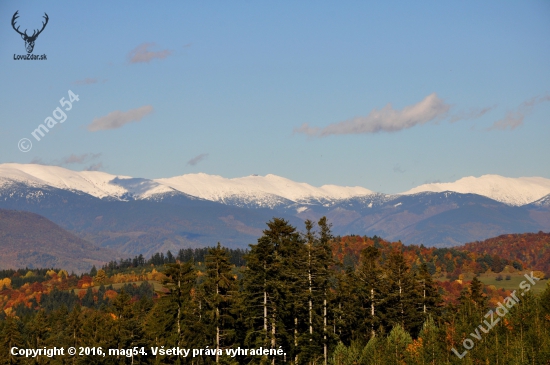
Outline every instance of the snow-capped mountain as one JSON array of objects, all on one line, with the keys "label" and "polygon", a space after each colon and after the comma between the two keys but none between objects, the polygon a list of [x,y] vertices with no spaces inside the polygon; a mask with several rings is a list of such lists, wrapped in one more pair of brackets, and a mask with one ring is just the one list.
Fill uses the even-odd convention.
[{"label": "snow-capped mountain", "polygon": [[275,216],[286,219],[297,227],[303,227],[304,220],[317,221],[325,215],[332,224],[334,235],[376,235],[388,239],[419,244],[443,246],[455,245],[496,236],[501,234],[546,231],[550,230],[550,180],[541,178],[523,178],[513,179],[490,175],[474,178],[465,178],[453,183],[423,185],[402,194],[387,195],[359,187],[345,187],[330,185],[316,187],[273,175],[244,177],[231,179],[205,174],[190,174],[170,178],[148,179],[86,171],[78,172],[55,166],[4,164],[0,166],[0,209],[28,211],[42,215],[64,228],[102,247],[113,248],[125,254],[145,254],[188,247],[207,246],[219,241],[232,247],[245,247],[259,237],[267,222]]},{"label": "snow-capped mountain", "polygon": [[[8,163],[0,165],[0,190],[14,183],[20,183],[34,187],[52,187],[60,189],[85,193],[101,199],[130,200],[156,200],[160,197],[172,194],[181,194],[215,202],[242,207],[272,208],[290,206],[304,210],[300,205],[318,205],[331,206],[339,202],[374,196],[374,191],[361,187],[348,187],[329,185],[318,187],[270,174],[263,176],[254,175],[232,179],[201,173],[183,175],[169,178],[151,179],[137,178],[96,171],[75,171],[56,166]],[[465,194],[477,194],[513,206],[522,206],[537,201],[550,193],[550,179],[535,177],[508,178],[496,175],[484,175],[480,177],[466,177],[451,183],[435,183],[422,185],[400,194],[385,196],[392,199],[400,195],[409,195],[425,192],[441,192],[450,191]]]},{"label": "snow-capped mountain", "polygon": [[537,207],[550,207],[550,194],[549,194],[530,204]]},{"label": "snow-capped mountain", "polygon": [[32,164],[0,164],[0,189],[14,182],[22,183],[34,187],[53,187],[66,190],[83,192],[99,198],[111,198],[121,200],[133,199],[138,200],[151,198],[161,194],[178,192],[207,200],[219,202],[231,205],[244,206],[252,205],[267,208],[299,202],[304,204],[329,202],[374,194],[370,190],[360,187],[343,187],[332,185],[316,187],[274,175],[260,176],[256,175],[232,179],[202,173],[185,175],[169,178],[155,180],[116,175],[95,171],[86,171],[78,172],[55,166],[48,166]]},{"label": "snow-capped mountain", "polygon": [[21,183],[33,187],[51,187],[66,190],[83,192],[98,198],[113,198],[123,200],[124,197],[128,195],[140,198],[146,198],[151,195],[173,191],[173,189],[150,180],[144,179],[136,179],[126,176],[119,176],[97,171],[83,171],[79,172],[56,166],[50,166],[31,164],[0,164],[0,189],[8,186],[14,183]]},{"label": "snow-capped mountain", "polygon": [[400,194],[407,195],[423,192],[438,192],[451,191],[466,194],[478,194],[509,205],[516,206],[520,206],[534,202],[549,194],[550,194],[550,179],[538,177],[531,177],[509,178],[496,175],[484,175],[478,178],[474,177],[465,177],[454,182],[450,183],[437,183],[425,184]]},{"label": "snow-capped mountain", "polygon": [[325,185],[317,188],[306,183],[301,183],[271,174],[264,176],[253,175],[240,178],[229,179],[218,176],[200,173],[198,174],[189,174],[171,178],[153,180],[156,182],[192,196],[198,197],[203,199],[225,203],[243,203],[243,205],[254,203],[262,207],[272,207],[287,203],[298,202],[303,204],[314,203],[325,203],[329,201],[335,201],[374,194],[371,190],[360,187],[344,187],[332,185]]}]

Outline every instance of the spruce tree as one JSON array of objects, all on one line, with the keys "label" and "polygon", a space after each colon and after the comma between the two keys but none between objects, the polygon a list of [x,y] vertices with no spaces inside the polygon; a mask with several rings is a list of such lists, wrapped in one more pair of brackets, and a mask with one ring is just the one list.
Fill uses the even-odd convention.
[{"label": "spruce tree", "polygon": [[[246,300],[250,308],[248,317],[249,333],[246,340],[247,346],[262,346],[270,348],[277,348],[281,347],[288,353],[293,353],[294,333],[296,314],[297,290],[305,275],[300,275],[299,259],[303,252],[303,245],[299,232],[284,219],[276,218],[267,223],[268,227],[256,245],[251,245],[250,253],[246,255],[247,267],[244,273],[244,289],[247,296]],[[275,362],[277,357],[272,357],[270,361]]]},{"label": "spruce tree", "polygon": [[5,319],[1,333],[1,339],[0,348],[2,352],[1,364],[20,364],[20,358],[11,354],[12,347],[24,348],[24,340],[21,334],[22,332],[22,324],[19,319],[9,316]]},{"label": "spruce tree", "polygon": [[124,349],[131,348],[142,344],[140,340],[142,337],[142,330],[132,304],[130,295],[123,290],[122,290],[113,301],[111,307],[111,312],[114,317],[114,321],[111,332],[113,341],[112,348]]},{"label": "spruce tree", "polygon": [[[332,255],[330,226],[324,217],[318,221],[319,231],[314,231],[315,223],[309,220],[304,221],[306,230],[302,238],[302,242],[295,246],[296,250],[295,257],[289,256],[294,277],[292,286],[293,300],[292,304],[294,319],[294,339],[293,358],[295,362],[305,363],[317,362],[325,357],[325,345],[333,336],[335,326],[333,312],[329,313],[330,295],[330,279],[332,275],[330,268],[333,264]],[[329,321],[332,317],[332,323],[329,334]]]},{"label": "spruce tree", "polygon": [[329,297],[329,282],[331,273],[330,271],[330,267],[333,263],[332,258],[332,253],[331,242],[333,238],[331,230],[331,226],[328,222],[326,217],[324,216],[317,222],[320,229],[317,250],[317,259],[320,266],[320,271],[318,275],[318,287],[322,290],[323,300],[323,349],[324,365],[327,365],[328,361],[329,330],[328,327],[329,309],[328,307],[330,298]]},{"label": "spruce tree", "polygon": [[396,324],[391,331],[388,336],[386,340],[384,354],[384,364],[405,364],[410,363],[410,359],[406,350],[408,345],[412,343],[412,339],[410,335],[400,324]]},{"label": "spruce tree", "polygon": [[438,317],[441,311],[442,300],[437,286],[428,270],[427,264],[422,262],[416,274],[416,279],[420,286],[419,288],[420,292],[421,301],[419,304],[420,309],[422,312],[424,321],[426,321],[430,315],[433,317]]},{"label": "spruce tree", "polygon": [[485,311],[487,303],[487,299],[483,291],[484,286],[482,282],[481,282],[476,275],[472,280],[470,284],[469,293],[469,298],[474,304],[476,308],[480,311]]},{"label": "spruce tree", "polygon": [[229,347],[234,339],[235,335],[233,328],[234,322],[232,307],[238,290],[236,279],[233,274],[227,251],[218,243],[217,247],[209,249],[205,259],[206,273],[204,282],[202,284],[203,297],[205,302],[206,326],[208,341],[207,345],[216,349],[216,363],[220,363],[220,357],[218,351]]},{"label": "spruce tree", "polygon": [[[191,329],[199,317],[196,310],[196,303],[193,302],[192,294],[196,280],[196,273],[194,268],[192,262],[181,263],[181,262],[171,264],[167,264],[165,272],[167,279],[164,284],[170,289],[170,293],[167,299],[170,305],[165,306],[167,310],[166,314],[173,317],[172,319],[175,323],[173,336],[174,342],[170,345],[181,346],[185,336],[188,340],[186,344],[191,345],[196,336]],[[175,309],[173,312],[169,310],[171,307]]]},{"label": "spruce tree", "polygon": [[421,346],[420,354],[422,361],[422,363],[436,365],[444,362],[443,355],[446,351],[442,343],[441,338],[443,334],[441,332],[438,328],[431,314],[427,314],[429,315],[424,323],[419,335],[419,339]]},{"label": "spruce tree", "polygon": [[423,318],[422,313],[419,309],[417,304],[421,301],[418,286],[404,259],[402,252],[398,250],[393,250],[388,257],[385,267],[385,271],[387,287],[387,292],[383,304],[385,308],[385,321],[387,327],[399,325],[405,330],[417,335],[423,322]]},{"label": "spruce tree", "polygon": [[380,250],[370,245],[361,252],[361,261],[356,273],[359,283],[358,291],[361,303],[361,314],[359,319],[361,322],[361,328],[364,333],[362,337],[367,341],[371,338],[375,336],[375,332],[381,324],[381,319],[382,309],[380,306],[384,296],[384,292],[382,271],[378,264],[378,259],[380,255]]}]

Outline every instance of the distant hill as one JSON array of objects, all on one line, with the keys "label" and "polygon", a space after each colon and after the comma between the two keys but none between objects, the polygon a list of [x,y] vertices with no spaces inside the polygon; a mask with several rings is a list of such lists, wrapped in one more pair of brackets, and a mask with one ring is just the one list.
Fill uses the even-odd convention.
[{"label": "distant hill", "polygon": [[[14,184],[7,190],[0,189],[0,208],[33,212],[49,219],[65,229],[98,246],[115,250],[125,255],[130,256],[142,254],[147,257],[156,252],[177,251],[182,248],[188,248],[212,246],[219,242],[228,247],[244,247],[255,242],[265,228],[265,223],[275,216],[282,216],[269,209],[246,209],[200,199],[194,199],[179,193],[172,193],[164,195],[165,200],[139,200],[121,201],[97,198],[88,194],[54,188],[41,188],[31,187],[20,184]],[[296,225],[304,223],[299,218],[283,215]]]},{"label": "distant hill", "polygon": [[537,233],[511,234],[502,235],[482,241],[475,242],[466,244],[455,249],[470,252],[474,252],[480,255],[488,254],[489,255],[497,255],[505,259],[519,261],[523,266],[544,272],[550,275],[550,233],[545,233],[541,231]]},{"label": "distant hill", "polygon": [[345,266],[355,266],[359,261],[361,251],[367,247],[372,246],[377,247],[381,253],[381,261],[394,249],[402,251],[408,264],[413,267],[426,263],[431,273],[450,278],[456,278],[463,273],[483,273],[490,269],[492,272],[499,273],[508,265],[523,270],[527,269],[542,271],[550,278],[550,233],[541,233],[509,234],[450,248],[438,248],[412,244],[410,245],[399,242],[391,242],[376,236],[370,237],[354,235],[334,238],[332,246],[334,256],[337,262]]},{"label": "distant hill", "polygon": [[114,251],[96,246],[68,232],[49,220],[37,214],[26,212],[0,209],[0,269],[30,268],[51,267],[61,268],[78,273],[90,270],[93,265],[100,266],[118,256]]}]

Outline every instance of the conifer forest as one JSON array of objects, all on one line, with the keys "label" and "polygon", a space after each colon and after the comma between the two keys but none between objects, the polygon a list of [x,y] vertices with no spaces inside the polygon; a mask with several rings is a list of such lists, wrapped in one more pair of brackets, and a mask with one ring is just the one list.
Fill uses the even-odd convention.
[{"label": "conifer forest", "polygon": [[[114,261],[83,274],[69,273],[62,268],[1,270],[0,364],[336,364],[550,364],[550,288],[545,271],[535,270],[526,257],[511,257],[504,252],[488,254],[464,249],[430,248],[386,241],[379,237],[333,236],[326,217],[316,222],[306,221],[304,227],[293,227],[283,219],[275,218],[268,222],[262,236],[246,250],[224,248],[220,243],[209,248],[189,249]],[[487,272],[515,285],[516,289],[498,289],[483,282]],[[65,354],[47,357],[45,350],[64,347]],[[24,356],[24,349],[44,349],[42,356]],[[77,355],[66,354],[69,347],[77,349]]]}]

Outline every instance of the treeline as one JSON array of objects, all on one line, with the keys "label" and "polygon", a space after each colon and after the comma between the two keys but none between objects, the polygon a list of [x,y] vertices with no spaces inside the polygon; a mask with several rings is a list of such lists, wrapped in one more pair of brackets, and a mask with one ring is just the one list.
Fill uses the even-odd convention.
[{"label": "treeline", "polygon": [[520,262],[523,266],[544,272],[550,277],[550,234],[540,231],[536,233],[510,234],[503,235],[478,242],[469,243],[457,248],[470,252],[500,257],[501,258]]},{"label": "treeline", "polygon": [[[80,291],[80,295],[73,290],[69,291],[56,288],[49,292],[41,295],[39,299],[33,298],[27,303],[20,303],[12,308],[11,315],[20,318],[28,318],[33,317],[36,313],[36,307],[45,314],[50,314],[55,311],[64,310],[71,312],[77,307],[85,307],[90,309],[105,310],[113,304],[112,300],[121,293],[125,293],[131,297],[133,301],[142,301],[151,305],[155,296],[154,287],[146,281],[139,284],[127,283],[119,288],[115,288],[111,285],[106,286],[102,284],[96,292],[91,288]],[[6,319],[6,312],[0,313],[0,319]]]},{"label": "treeline", "polygon": [[[206,247],[207,248],[194,248],[180,249],[175,256],[170,250],[165,254],[161,252],[158,252],[152,255],[150,259],[147,259],[141,254],[131,258],[116,260],[111,261],[101,268],[108,274],[112,274],[126,269],[156,266],[161,266],[167,264],[176,263],[177,261],[184,262],[190,261],[197,262],[204,262],[210,248]],[[248,250],[223,248],[229,257],[230,263],[238,267],[244,266],[246,263],[245,256]],[[91,272],[91,276],[95,276],[95,272]]]},{"label": "treeline", "polygon": [[[388,242],[377,236],[370,237],[354,235],[336,237],[333,241],[333,250],[335,259],[342,263],[343,267],[349,267],[354,268],[359,262],[361,251],[367,247],[372,246],[380,250],[381,254],[378,261],[384,261],[392,250],[402,251],[409,266],[415,271],[421,264],[426,264],[430,274],[452,280],[457,280],[460,274],[468,272],[479,274],[490,270],[499,274],[507,265],[521,271],[527,267],[533,268],[533,266],[526,266],[521,259],[527,252],[530,257],[537,255],[537,246],[521,245],[521,250],[516,249],[517,245],[512,243],[499,245],[499,251],[480,250],[478,244],[454,248],[446,248],[426,247],[422,245],[405,245],[400,242]],[[509,253],[514,248],[515,256]]]},{"label": "treeline", "polygon": [[[391,250],[381,242],[363,247],[354,265],[344,265],[334,250],[334,240],[325,217],[316,224],[306,220],[304,234],[284,220],[276,218],[269,222],[263,236],[245,253],[246,266],[241,268],[231,263],[229,251],[219,246],[207,249],[199,272],[197,261],[190,260],[166,263],[163,274],[166,293],[153,300],[148,294],[138,298],[123,289],[104,302],[108,289],[102,294],[90,288],[83,292],[90,297],[71,306],[43,308],[42,298],[34,303],[36,311],[6,315],[0,326],[0,363],[24,363],[10,354],[10,347],[75,346],[127,349],[144,347],[147,355],[100,357],[92,355],[59,359],[40,358],[41,364],[69,362],[79,364],[209,364],[213,363],[240,364],[475,364],[546,364],[550,359],[550,287],[540,296],[535,296],[524,286],[517,292],[518,302],[506,301],[504,309],[490,308],[481,282],[475,278],[461,294],[457,305],[443,305],[440,291],[432,278],[427,262],[415,261],[396,243]],[[213,356],[183,358],[171,355],[152,355],[150,347],[176,348],[216,350]],[[224,349],[249,348],[282,349],[282,356],[227,356]],[[531,285],[545,285],[537,278],[531,278]],[[486,315],[493,309],[493,317]]]}]

